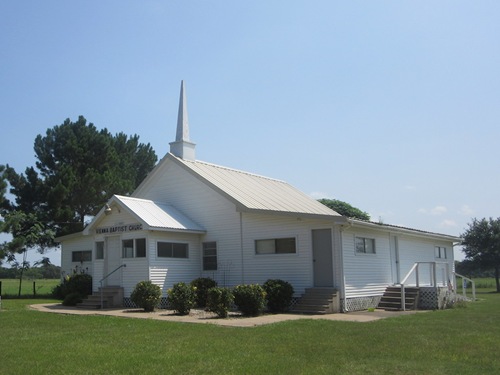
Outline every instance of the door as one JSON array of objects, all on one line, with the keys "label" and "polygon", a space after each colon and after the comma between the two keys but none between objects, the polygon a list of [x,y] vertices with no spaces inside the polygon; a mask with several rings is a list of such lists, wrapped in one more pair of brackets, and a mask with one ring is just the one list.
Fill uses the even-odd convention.
[{"label": "door", "polygon": [[398,284],[400,281],[400,266],[398,241],[398,237],[396,236],[391,236],[390,242],[391,254],[391,262],[392,276],[392,280],[393,284]]},{"label": "door", "polygon": [[318,230],[312,230],[313,263],[314,283],[314,287],[333,287],[333,273],[332,250],[332,233],[331,229],[322,229]]},{"label": "door", "polygon": [[[105,277],[115,270],[122,264],[121,259],[121,241],[119,236],[115,236],[111,237],[107,237],[106,241],[105,262],[105,268],[104,277]],[[104,281],[105,286],[122,286],[122,269],[120,269],[107,277]]]}]

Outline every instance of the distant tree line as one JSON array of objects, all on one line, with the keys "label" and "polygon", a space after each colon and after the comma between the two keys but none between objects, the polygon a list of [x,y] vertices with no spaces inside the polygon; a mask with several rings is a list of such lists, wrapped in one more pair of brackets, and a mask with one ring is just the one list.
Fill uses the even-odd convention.
[{"label": "distant tree line", "polygon": [[[53,265],[47,265],[49,266],[32,267],[24,271],[23,276],[26,279],[56,279],[60,278],[61,274],[61,267]],[[17,268],[5,268],[0,266],[0,279],[18,279],[20,276],[20,270]]]}]

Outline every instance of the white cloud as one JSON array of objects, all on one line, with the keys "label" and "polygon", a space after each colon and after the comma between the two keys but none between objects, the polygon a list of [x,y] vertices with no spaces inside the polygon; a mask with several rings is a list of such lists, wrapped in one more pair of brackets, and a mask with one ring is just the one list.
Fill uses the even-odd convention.
[{"label": "white cloud", "polygon": [[416,186],[410,185],[406,185],[405,184],[404,189],[409,191],[413,191],[417,190]]},{"label": "white cloud", "polygon": [[441,215],[447,212],[447,208],[443,206],[437,206],[433,208],[432,207],[431,211],[430,211],[432,215]]},{"label": "white cloud", "polygon": [[472,216],[475,212],[471,207],[465,204],[463,205],[462,205],[459,211],[460,214],[467,216]]},{"label": "white cloud", "polygon": [[444,206],[435,206],[435,207],[430,209],[422,208],[418,209],[418,211],[416,212],[423,214],[427,214],[435,216],[441,215],[447,212],[448,211],[446,207]]},{"label": "white cloud", "polygon": [[439,224],[442,227],[449,228],[453,227],[457,227],[457,223],[454,220],[448,219],[444,220]]}]

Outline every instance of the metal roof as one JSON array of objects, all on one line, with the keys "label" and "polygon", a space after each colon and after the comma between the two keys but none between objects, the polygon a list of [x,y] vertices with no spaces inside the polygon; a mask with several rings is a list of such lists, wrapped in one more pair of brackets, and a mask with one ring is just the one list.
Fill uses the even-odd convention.
[{"label": "metal roof", "polygon": [[166,230],[192,231],[197,232],[205,232],[205,229],[177,210],[177,209],[170,205],[149,200],[116,195],[112,196],[125,207],[129,209],[131,213],[135,215],[145,224],[150,228],[147,229]]},{"label": "metal roof", "polygon": [[328,218],[342,221],[346,220],[341,215],[283,181],[257,175],[200,161],[190,161],[179,158],[171,154],[166,155],[189,171],[195,176],[235,203],[240,211],[247,212],[268,212],[292,215]]}]

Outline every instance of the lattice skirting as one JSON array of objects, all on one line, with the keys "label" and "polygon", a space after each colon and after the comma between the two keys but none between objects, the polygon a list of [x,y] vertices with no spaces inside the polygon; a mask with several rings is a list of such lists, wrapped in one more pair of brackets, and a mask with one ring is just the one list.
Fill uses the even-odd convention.
[{"label": "lattice skirting", "polygon": [[[135,305],[130,298],[131,297],[126,297],[124,298],[123,299],[123,306],[126,308],[137,308],[139,307]],[[162,309],[168,309],[168,302],[166,297],[161,297],[161,299],[159,305],[158,304],[157,308]]]},{"label": "lattice skirting", "polygon": [[367,296],[369,297],[364,297],[348,298],[341,301],[341,305],[342,310],[347,312],[352,311],[357,311],[366,310],[369,308],[376,308],[379,303],[382,296]]},{"label": "lattice skirting", "polygon": [[[139,308],[131,301],[130,297],[125,297],[123,300],[123,306],[126,308]],[[162,309],[169,309],[169,305],[167,297],[161,297],[161,300],[157,308]],[[295,306],[300,298],[298,297],[292,297],[292,300],[289,307],[291,309]],[[233,306],[233,309],[236,310],[236,306]]]}]

